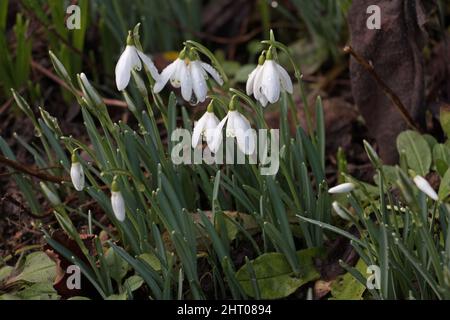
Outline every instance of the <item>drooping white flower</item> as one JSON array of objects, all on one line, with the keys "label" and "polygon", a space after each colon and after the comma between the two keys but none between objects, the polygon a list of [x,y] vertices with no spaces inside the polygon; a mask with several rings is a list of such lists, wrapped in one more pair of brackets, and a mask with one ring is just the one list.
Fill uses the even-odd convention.
[{"label": "drooping white flower", "polygon": [[354,190],[355,186],[353,183],[343,183],[329,189],[328,192],[328,193],[333,194],[347,193],[353,190]]},{"label": "drooping white flower", "polygon": [[122,222],[125,220],[125,204],[124,199],[116,181],[114,180],[112,184],[111,193],[111,203],[114,214],[117,219]]},{"label": "drooping white flower", "polygon": [[291,94],[293,93],[293,87],[291,79],[289,75],[285,69],[273,60],[273,55],[271,47],[267,52],[266,56],[264,61],[264,55],[260,56],[258,65],[249,76],[247,83],[247,94],[249,95],[253,94],[255,98],[260,102],[263,107],[267,106],[268,103],[274,103],[279,100],[281,91],[285,91]]},{"label": "drooping white flower", "polygon": [[416,175],[413,180],[416,185],[418,188],[420,190],[426,194],[427,196],[436,201],[439,199],[438,195],[425,178],[422,177],[418,175]]},{"label": "drooping white flower", "polygon": [[78,160],[74,152],[72,155],[72,162],[70,172],[71,180],[74,187],[77,191],[81,191],[84,189],[85,181],[85,177],[83,168],[81,164]]},{"label": "drooping white flower", "polygon": [[192,147],[195,148],[199,143],[202,136],[206,141],[210,149],[213,141],[214,133],[220,121],[216,116],[213,111],[213,102],[211,102],[208,107],[207,112],[198,120],[194,126],[192,137]]},{"label": "drooping white flower", "polygon": [[128,85],[131,77],[131,71],[134,69],[139,71],[142,67],[142,63],[146,66],[152,77],[158,82],[159,77],[159,73],[151,59],[141,51],[136,48],[136,47],[132,36],[130,32],[127,39],[127,45],[125,49],[121,55],[116,65],[115,72],[115,76],[117,88],[119,91],[123,91]]},{"label": "drooping white flower", "polygon": [[334,210],[342,219],[350,221],[351,220],[347,213],[342,209],[337,201],[334,201],[332,204],[332,206]]},{"label": "drooping white flower", "polygon": [[184,100],[196,103],[205,101],[208,89],[206,80],[208,79],[208,73],[219,85],[223,85],[223,81],[218,72],[210,65],[201,61],[196,53],[192,49],[188,56],[185,47],[180,53],[178,58],[164,69],[161,74],[159,80],[155,83],[154,90],[155,93],[159,93],[164,87],[169,80],[174,88],[181,88],[181,93]]},{"label": "drooping white flower", "polygon": [[265,62],[265,52],[263,52],[260,56],[259,58],[257,67],[250,73],[246,84],[246,92],[248,96],[254,95],[255,99],[259,101],[264,107],[267,105],[268,101],[258,88],[259,88],[259,83],[261,82],[263,66]]},{"label": "drooping white flower", "polygon": [[231,101],[228,113],[222,121],[218,125],[214,133],[213,139],[210,148],[215,154],[218,151],[223,139],[222,130],[227,122],[226,131],[226,137],[236,138],[237,143],[239,150],[243,153],[247,155],[252,155],[255,150],[256,144],[255,139],[256,141],[255,135],[248,120],[239,112],[235,109],[234,104],[235,97],[233,97]]}]

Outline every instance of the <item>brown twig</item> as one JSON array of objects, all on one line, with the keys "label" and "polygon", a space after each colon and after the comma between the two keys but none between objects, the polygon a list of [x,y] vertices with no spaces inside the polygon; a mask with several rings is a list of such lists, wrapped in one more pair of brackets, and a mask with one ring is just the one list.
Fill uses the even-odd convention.
[{"label": "brown twig", "polygon": [[42,172],[38,169],[33,168],[13,160],[11,160],[1,155],[0,156],[0,163],[2,163],[9,167],[14,169],[20,172],[24,173],[28,175],[33,176],[42,180],[56,183],[60,183],[65,181],[69,181],[71,180],[67,177],[61,177],[55,176],[48,174]]},{"label": "brown twig", "polygon": [[50,215],[53,212],[42,214],[44,215],[37,215],[35,214],[26,207],[23,204],[23,203],[14,198],[11,194],[7,193],[5,196],[0,199],[0,203],[7,201],[12,204],[19,208],[21,211],[21,212],[26,214],[33,218],[41,219],[46,217]]},{"label": "brown twig", "polygon": [[[32,68],[36,70],[68,90],[71,90],[67,83],[41,65],[35,61],[31,59],[31,64]],[[126,103],[123,101],[114,99],[102,98],[103,101],[106,105],[119,107],[126,108],[128,107]],[[78,90],[76,90],[77,95],[83,96],[82,92]]]},{"label": "brown twig", "polygon": [[364,58],[353,50],[352,46],[347,46],[344,48],[344,52],[350,54],[363,68],[367,70],[391,101],[400,113],[406,122],[411,128],[421,132],[423,131],[421,127],[414,120],[407,109],[404,105],[400,99],[396,94],[381,78],[377,73],[372,65]]}]

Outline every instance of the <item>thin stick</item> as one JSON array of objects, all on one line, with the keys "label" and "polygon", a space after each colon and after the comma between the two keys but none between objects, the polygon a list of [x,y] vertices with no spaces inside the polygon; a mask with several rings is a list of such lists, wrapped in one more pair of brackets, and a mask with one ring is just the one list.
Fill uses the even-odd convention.
[{"label": "thin stick", "polygon": [[1,155],[0,156],[0,163],[2,163],[9,167],[10,167],[20,172],[33,176],[42,180],[56,183],[60,183],[65,181],[69,181],[71,180],[67,177],[61,177],[55,176],[41,172],[41,171],[25,165],[16,161],[11,160]]},{"label": "thin stick", "polygon": [[416,123],[412,117],[409,112],[400,99],[395,93],[380,77],[376,72],[373,66],[365,59],[353,50],[351,46],[347,46],[343,49],[345,53],[349,53],[361,66],[367,70],[391,101],[400,113],[408,125],[412,128],[420,132],[424,130]]},{"label": "thin stick", "polygon": [[[32,59],[31,64],[32,68],[38,71],[44,75],[68,90],[71,90],[69,86],[64,81],[41,65],[33,60]],[[119,107],[124,108],[128,108],[127,104],[123,101],[114,99],[102,98],[103,101],[106,105]],[[81,96],[83,96],[82,92],[78,90],[75,91]]]}]

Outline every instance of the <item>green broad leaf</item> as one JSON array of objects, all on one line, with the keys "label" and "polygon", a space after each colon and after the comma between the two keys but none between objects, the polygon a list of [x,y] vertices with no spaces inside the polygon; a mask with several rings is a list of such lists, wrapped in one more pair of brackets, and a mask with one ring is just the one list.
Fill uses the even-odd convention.
[{"label": "green broad leaf", "polygon": [[24,281],[34,283],[39,283],[46,282],[53,283],[56,276],[56,265],[45,253],[41,252],[34,252],[27,256],[21,273],[12,279],[11,278],[10,282],[17,281]]},{"label": "green broad leaf", "polygon": [[2,294],[4,295],[0,295],[0,301],[5,300],[23,300],[19,297],[11,294]]},{"label": "green broad leaf", "polygon": [[448,169],[441,181],[439,191],[438,193],[439,199],[444,200],[450,195],[450,169]]},{"label": "green broad leaf", "polygon": [[441,177],[444,175],[448,168],[450,164],[450,148],[447,146],[443,144],[436,144],[433,149],[433,158],[436,168],[436,169]]},{"label": "green broad leaf", "polygon": [[160,261],[157,257],[156,255],[149,253],[143,253],[138,257],[150,266],[156,271],[158,272],[161,271],[161,265]]},{"label": "green broad leaf", "polygon": [[442,106],[440,110],[440,122],[443,130],[446,134],[449,139],[450,139],[450,106]]},{"label": "green broad leaf", "polygon": [[408,166],[418,174],[424,176],[429,173],[429,171],[432,161],[431,150],[427,142],[423,136],[415,131],[408,130],[403,132],[398,136],[397,141],[397,148],[399,153],[405,155]]},{"label": "green broad leaf", "polygon": [[434,146],[439,143],[438,142],[436,139],[436,138],[429,134],[424,134],[423,137],[427,142],[430,147],[431,150],[433,150]]},{"label": "green broad leaf", "polygon": [[126,292],[119,294],[114,294],[109,296],[104,300],[127,300],[127,293]]},{"label": "green broad leaf", "polygon": [[[393,185],[396,183],[397,179],[396,169],[394,166],[384,165],[383,164],[382,169],[384,173],[385,180],[384,183],[388,185]],[[380,183],[380,179],[379,174],[376,174],[374,177],[374,181],[378,186]],[[375,191],[375,193],[378,193],[378,189],[373,191]]]},{"label": "green broad leaf", "polygon": [[5,266],[1,268],[0,269],[0,282],[1,282],[7,278],[8,277],[9,277],[14,268],[10,266]]},{"label": "green broad leaf", "polygon": [[16,295],[22,299],[27,300],[58,300],[59,296],[53,286],[52,282],[44,282],[40,283],[36,283],[16,293]]},{"label": "green broad leaf", "polygon": [[321,255],[321,250],[316,248],[301,250],[297,252],[299,263],[302,268],[302,274],[299,278],[295,276],[285,256],[280,253],[267,253],[260,256],[250,262],[254,273],[254,279],[249,273],[246,265],[236,272],[236,277],[247,295],[255,297],[253,285],[256,281],[262,299],[278,299],[286,297],[290,295],[303,285],[320,277],[319,273],[314,266],[313,258]]},{"label": "green broad leaf", "polygon": [[144,281],[141,277],[137,275],[133,275],[125,280],[124,285],[125,288],[129,288],[130,291],[135,291],[141,287],[143,285]]},{"label": "green broad leaf", "polygon": [[122,279],[124,278],[127,273],[129,269],[129,264],[123,259],[111,248],[109,248],[106,253],[105,255],[105,259],[107,266],[108,266],[111,277],[118,283],[122,283]]},{"label": "green broad leaf", "polygon": [[73,296],[75,297],[71,297],[67,300],[92,300],[88,298],[89,297],[77,296]]},{"label": "green broad leaf", "polygon": [[[366,287],[362,284],[350,273],[346,273],[335,280],[331,286],[331,293],[332,297],[331,300],[361,300]],[[362,274],[366,274],[367,266],[361,258],[357,264],[355,268]]]}]

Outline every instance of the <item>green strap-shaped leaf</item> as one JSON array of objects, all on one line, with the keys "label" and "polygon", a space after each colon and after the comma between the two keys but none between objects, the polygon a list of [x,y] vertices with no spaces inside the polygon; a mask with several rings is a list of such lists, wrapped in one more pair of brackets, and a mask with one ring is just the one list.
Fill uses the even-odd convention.
[{"label": "green strap-shaped leaf", "polygon": [[403,132],[398,136],[397,141],[397,148],[400,154],[405,154],[408,166],[418,174],[424,176],[428,174],[431,164],[432,160],[431,151],[429,146],[425,138],[417,132],[409,130]]}]

